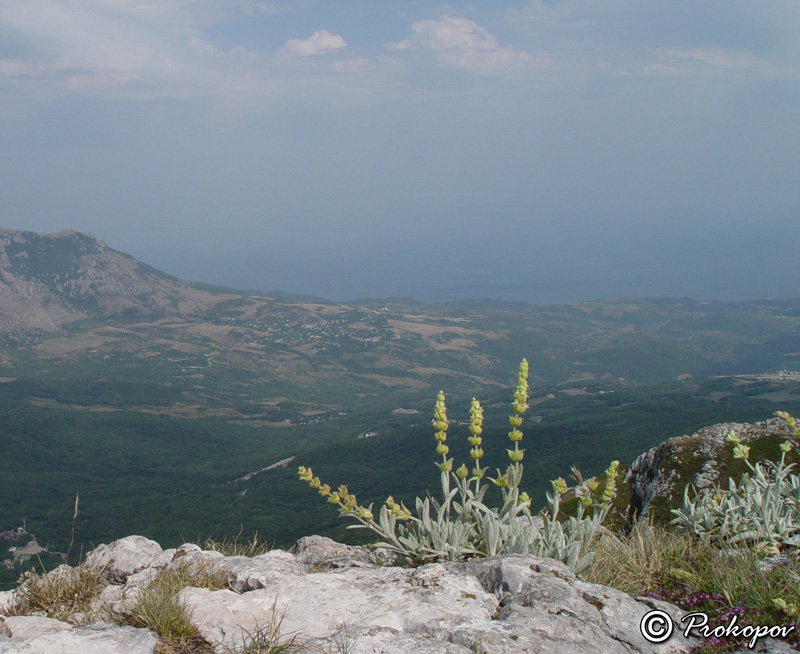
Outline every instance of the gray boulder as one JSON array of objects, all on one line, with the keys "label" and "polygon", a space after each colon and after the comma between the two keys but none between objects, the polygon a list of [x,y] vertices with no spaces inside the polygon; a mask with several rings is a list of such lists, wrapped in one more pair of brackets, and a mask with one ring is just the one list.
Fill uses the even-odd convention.
[{"label": "gray boulder", "polygon": [[84,565],[103,571],[103,575],[110,581],[116,583],[124,583],[129,576],[150,567],[163,554],[163,550],[158,543],[144,537],[134,535],[115,541],[109,545],[103,544],[88,554]]}]

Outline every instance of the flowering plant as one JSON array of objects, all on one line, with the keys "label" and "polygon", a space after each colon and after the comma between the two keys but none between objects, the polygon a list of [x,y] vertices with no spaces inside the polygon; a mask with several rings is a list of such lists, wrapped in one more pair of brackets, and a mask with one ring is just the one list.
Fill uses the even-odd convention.
[{"label": "flowering plant", "polygon": [[[513,447],[507,450],[510,463],[503,472],[498,468],[494,477],[487,476],[487,468],[480,465],[483,454],[483,409],[475,398],[471,403],[468,441],[470,445],[471,471],[465,463],[455,469],[446,443],[448,424],[444,393],[439,391],[434,409],[435,452],[442,460],[436,464],[440,472],[441,500],[434,499],[429,493],[425,499],[416,498],[415,513],[389,496],[381,507],[376,521],[372,505],[362,507],[344,485],[335,491],[315,477],[311,469],[301,465],[298,472],[300,478],[339,508],[339,513],[359,522],[351,528],[368,528],[383,539],[375,545],[391,550],[405,562],[414,565],[441,560],[459,561],[474,557],[513,553],[526,553],[559,559],[576,571],[584,569],[591,560],[590,545],[609,510],[614,495],[618,462],[614,461],[606,472],[602,493],[598,480],[583,480],[575,470],[578,485],[571,489],[562,478],[553,482],[553,493],[547,493],[548,506],[541,514],[541,524],[536,524],[530,510],[531,500],[526,492],[520,492],[525,450],[519,447],[523,435],[519,428],[528,405],[528,362],[523,358],[519,368],[508,437]],[[561,500],[569,492],[578,498],[576,514],[561,523],[559,516]],[[491,508],[484,503],[487,481],[500,489],[503,500],[499,508]]]},{"label": "flowering plant", "polygon": [[[744,461],[749,470],[741,478],[738,484],[732,479],[728,480],[728,490],[721,489],[717,486],[691,497],[689,485],[685,488],[683,508],[671,510],[676,515],[672,523],[693,532],[703,539],[728,540],[734,543],[748,545],[765,554],[774,554],[783,546],[800,547],[800,477],[792,472],[794,464],[786,464],[786,456],[795,445],[788,439],[780,445],[781,457],[778,462],[764,460],[751,464],[749,460],[750,447],[743,444],[737,434],[731,430],[725,440],[733,446],[733,457]],[[796,437],[800,436],[800,431],[794,418],[785,412],[780,411],[775,414],[782,420],[789,433]]]}]

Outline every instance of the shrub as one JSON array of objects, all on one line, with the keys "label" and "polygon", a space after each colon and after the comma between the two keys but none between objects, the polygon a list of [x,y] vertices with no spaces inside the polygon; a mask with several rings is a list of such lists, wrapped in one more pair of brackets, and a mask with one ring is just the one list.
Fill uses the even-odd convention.
[{"label": "shrub", "polygon": [[[749,449],[732,430],[725,439],[733,445],[733,456],[744,461],[750,471],[742,476],[738,484],[732,478],[728,480],[729,490],[724,490],[717,486],[690,497],[690,485],[685,488],[683,507],[672,511],[676,515],[672,523],[695,534],[702,539],[748,547],[765,554],[777,553],[781,547],[800,547],[800,476],[791,473],[795,465],[786,463],[786,455],[794,446],[788,439],[780,445],[781,457],[778,462],[763,460],[754,465],[749,462]],[[795,419],[785,412],[776,412],[792,435],[800,436]]]},{"label": "shrub", "polygon": [[[416,498],[415,513],[389,496],[381,508],[376,522],[372,506],[362,507],[344,484],[333,490],[314,475],[311,469],[301,466],[298,472],[300,479],[305,481],[330,503],[337,506],[341,515],[355,519],[359,523],[349,528],[369,528],[383,540],[375,544],[393,551],[403,562],[413,565],[442,560],[460,561],[473,557],[515,553],[526,553],[559,559],[575,571],[583,570],[591,560],[590,546],[609,510],[614,495],[618,462],[614,461],[606,472],[604,484],[594,479],[584,481],[575,470],[578,484],[571,489],[562,478],[552,481],[553,493],[547,493],[547,508],[541,513],[541,525],[536,524],[530,511],[531,500],[526,492],[520,492],[525,450],[519,448],[523,435],[519,428],[528,405],[528,362],[524,358],[520,365],[508,437],[514,448],[507,450],[510,463],[504,471],[497,469],[495,477],[487,476],[488,468],[481,467],[483,411],[478,401],[473,398],[470,411],[469,435],[471,470],[464,464],[455,469],[446,443],[448,424],[444,394],[440,391],[434,408],[435,450],[442,462],[436,463],[440,471],[441,499],[437,500],[428,493],[424,499]],[[503,493],[500,508],[492,508],[483,503],[489,481]],[[563,497],[577,497],[575,515],[561,522],[559,514]]]}]

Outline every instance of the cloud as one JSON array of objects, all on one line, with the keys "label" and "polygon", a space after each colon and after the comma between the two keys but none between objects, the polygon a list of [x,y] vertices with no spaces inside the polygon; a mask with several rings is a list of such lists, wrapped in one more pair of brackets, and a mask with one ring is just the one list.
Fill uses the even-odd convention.
[{"label": "cloud", "polygon": [[347,45],[343,38],[339,35],[334,35],[324,29],[315,32],[308,39],[291,39],[287,41],[284,47],[286,51],[302,56],[311,56],[341,49]]},{"label": "cloud", "polygon": [[526,52],[512,47],[499,45],[495,36],[472,20],[444,15],[438,18],[415,22],[412,26],[412,36],[405,40],[387,45],[387,49],[425,51],[434,53],[440,65],[447,68],[463,70],[485,74],[501,74],[518,70],[530,64],[532,60]]},{"label": "cloud", "polygon": [[768,63],[752,53],[734,50],[713,46],[675,46],[656,48],[654,54],[657,62],[648,68],[649,72],[677,74],[694,70],[723,71],[735,72],[752,71],[762,73],[767,73],[770,67]]}]

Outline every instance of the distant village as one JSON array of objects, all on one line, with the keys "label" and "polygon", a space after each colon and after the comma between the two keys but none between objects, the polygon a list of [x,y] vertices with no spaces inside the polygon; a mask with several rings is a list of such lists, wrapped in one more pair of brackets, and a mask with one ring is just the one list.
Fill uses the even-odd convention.
[{"label": "distant village", "polygon": [[[14,566],[28,561],[33,557],[43,553],[47,553],[48,549],[40,546],[37,541],[36,537],[26,531],[25,525],[13,530],[9,530],[0,532],[0,549],[7,544],[11,544],[7,550],[11,556],[2,560],[2,565],[9,569],[13,569]],[[26,543],[21,545],[18,543]]]}]

